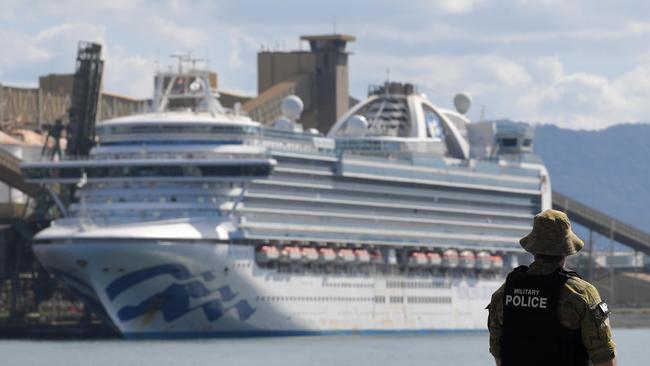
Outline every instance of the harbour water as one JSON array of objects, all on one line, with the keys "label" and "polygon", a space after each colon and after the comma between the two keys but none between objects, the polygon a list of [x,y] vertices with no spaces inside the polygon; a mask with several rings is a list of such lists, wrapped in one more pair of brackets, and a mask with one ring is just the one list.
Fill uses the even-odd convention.
[{"label": "harbour water", "polygon": [[[365,365],[382,366],[461,365],[465,366],[494,365],[493,361],[488,352],[487,332],[423,335],[341,336],[227,339],[170,341],[46,341],[12,340],[0,341],[0,353],[2,357],[1,365],[22,366],[61,365],[74,366],[96,365],[101,366],[115,365],[126,366],[154,365],[159,366],[219,365],[256,366],[283,366],[292,365],[311,366],[340,365],[361,366]],[[647,365],[650,358],[650,350],[647,346],[647,340],[650,336],[650,329],[614,329],[614,336],[618,346],[619,365],[632,366]]]}]

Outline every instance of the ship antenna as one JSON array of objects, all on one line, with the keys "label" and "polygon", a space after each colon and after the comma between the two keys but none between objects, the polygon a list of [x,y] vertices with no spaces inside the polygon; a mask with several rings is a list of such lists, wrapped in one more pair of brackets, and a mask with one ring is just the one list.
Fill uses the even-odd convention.
[{"label": "ship antenna", "polygon": [[182,65],[185,58],[185,55],[181,54],[173,54],[169,57],[177,59],[178,63],[178,73],[181,74],[182,72]]},{"label": "ship antenna", "polygon": [[160,70],[160,52],[159,47],[156,47],[156,53],[155,64],[155,68],[156,72],[159,72]]}]

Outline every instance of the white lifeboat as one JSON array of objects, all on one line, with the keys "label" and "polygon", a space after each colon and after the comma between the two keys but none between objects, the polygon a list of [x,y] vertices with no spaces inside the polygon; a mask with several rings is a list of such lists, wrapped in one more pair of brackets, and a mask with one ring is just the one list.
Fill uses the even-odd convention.
[{"label": "white lifeboat", "polygon": [[473,251],[467,250],[465,250],[460,253],[460,259],[459,264],[461,268],[470,269],[471,269],[475,268],[476,262],[475,255]]},{"label": "white lifeboat", "polygon": [[302,255],[307,261],[312,262],[318,261],[319,258],[319,254],[315,247],[303,247],[302,250]]},{"label": "white lifeboat", "polygon": [[428,260],[428,264],[431,266],[438,267],[442,265],[442,258],[440,254],[436,252],[430,251],[425,253],[427,254],[426,255]]},{"label": "white lifeboat", "polygon": [[298,261],[302,259],[302,252],[300,248],[296,246],[285,246],[282,250],[282,256],[286,259],[290,261]]},{"label": "white lifeboat", "polygon": [[443,252],[442,259],[442,266],[446,268],[454,268],[458,267],[459,263],[459,258],[458,253],[456,250],[452,249],[448,249]]},{"label": "white lifeboat", "polygon": [[503,269],[504,267],[504,261],[502,257],[497,255],[493,255],[492,257],[491,255],[492,268],[497,269]]},{"label": "white lifeboat", "polygon": [[343,248],[338,250],[338,257],[342,262],[349,263],[353,262],[357,259],[353,250],[348,248]]},{"label": "white lifeboat", "polygon": [[322,247],[318,249],[319,256],[319,260],[322,262],[332,262],[336,260],[336,253],[333,248],[326,247]]},{"label": "white lifeboat", "polygon": [[263,245],[258,247],[255,254],[257,262],[262,263],[267,263],[273,261],[278,260],[280,256],[280,253],[277,247],[270,245]]},{"label": "white lifeboat", "polygon": [[370,256],[369,252],[365,249],[355,249],[354,252],[359,263],[369,263],[371,259]]},{"label": "white lifeboat", "polygon": [[476,267],[481,270],[488,270],[492,268],[492,262],[490,253],[485,251],[481,251],[476,254]]},{"label": "white lifeboat", "polygon": [[409,254],[408,262],[409,266],[414,267],[419,267],[426,266],[428,263],[428,258],[425,252],[414,251]]}]

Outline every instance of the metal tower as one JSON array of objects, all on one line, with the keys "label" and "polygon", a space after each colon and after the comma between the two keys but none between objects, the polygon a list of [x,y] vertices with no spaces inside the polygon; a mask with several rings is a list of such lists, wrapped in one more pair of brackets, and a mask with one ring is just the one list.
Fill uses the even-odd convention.
[{"label": "metal tower", "polygon": [[101,45],[95,43],[79,42],[72,94],[70,112],[69,110],[70,120],[68,131],[68,142],[66,153],[70,156],[87,155],[94,144],[95,136],[95,125],[97,114],[103,67],[103,60],[101,60]]}]

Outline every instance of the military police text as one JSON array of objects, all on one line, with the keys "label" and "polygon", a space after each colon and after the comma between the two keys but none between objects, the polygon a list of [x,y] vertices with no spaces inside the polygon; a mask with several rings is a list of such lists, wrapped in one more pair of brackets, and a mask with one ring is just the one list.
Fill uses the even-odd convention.
[{"label": "military police text", "polygon": [[513,292],[516,295],[505,295],[505,305],[508,306],[509,305],[517,307],[527,307],[545,309],[547,306],[548,299],[546,297],[542,297],[538,296],[541,290],[515,288]]}]

